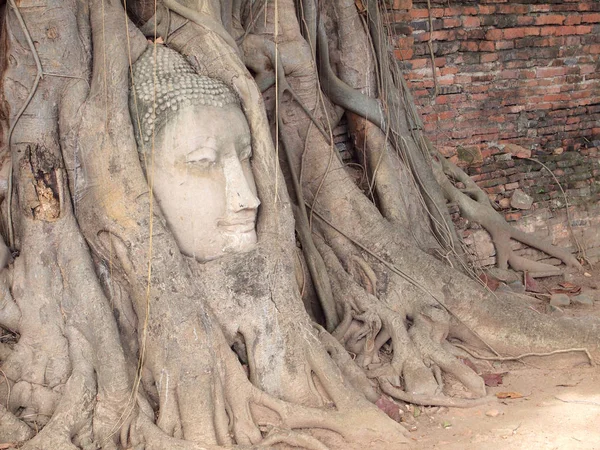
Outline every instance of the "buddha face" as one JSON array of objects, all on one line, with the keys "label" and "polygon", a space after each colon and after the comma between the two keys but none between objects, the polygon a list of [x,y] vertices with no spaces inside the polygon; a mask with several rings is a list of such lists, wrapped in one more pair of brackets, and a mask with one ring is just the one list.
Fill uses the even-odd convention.
[{"label": "buddha face", "polygon": [[148,177],[153,173],[153,192],[182,253],[202,261],[212,260],[225,254],[249,251],[254,247],[257,241],[255,225],[259,203],[250,164],[251,150],[251,137],[246,118],[238,106],[228,105],[224,107],[205,106],[189,107],[176,113],[156,135],[153,168],[148,154]]}]

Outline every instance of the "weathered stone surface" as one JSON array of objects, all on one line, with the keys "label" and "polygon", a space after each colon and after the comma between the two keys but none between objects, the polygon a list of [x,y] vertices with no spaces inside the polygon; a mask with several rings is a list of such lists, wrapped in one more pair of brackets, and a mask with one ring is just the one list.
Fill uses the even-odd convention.
[{"label": "weathered stone surface", "polygon": [[495,255],[495,247],[488,232],[482,229],[479,229],[465,239],[465,243],[475,250],[475,254],[477,255],[477,259],[483,259]]},{"label": "weathered stone surface", "polygon": [[554,294],[551,296],[550,305],[552,306],[556,306],[560,307],[567,306],[570,304],[570,299],[568,295],[564,294]]},{"label": "weathered stone surface", "polygon": [[511,153],[514,157],[519,158],[530,158],[532,154],[531,150],[515,144],[510,143],[505,145],[504,150],[507,152]]},{"label": "weathered stone surface", "polygon": [[467,166],[474,166],[481,165],[483,161],[483,157],[480,149],[476,146],[458,146],[457,149],[458,162],[460,166],[466,167]]},{"label": "weathered stone surface", "polygon": [[511,207],[524,210],[530,209],[533,203],[533,198],[528,195],[520,189],[515,190],[511,199]]},{"label": "weathered stone surface", "polygon": [[572,298],[572,302],[575,304],[583,305],[587,306],[591,306],[594,304],[594,300],[590,296],[585,293],[582,293]]}]

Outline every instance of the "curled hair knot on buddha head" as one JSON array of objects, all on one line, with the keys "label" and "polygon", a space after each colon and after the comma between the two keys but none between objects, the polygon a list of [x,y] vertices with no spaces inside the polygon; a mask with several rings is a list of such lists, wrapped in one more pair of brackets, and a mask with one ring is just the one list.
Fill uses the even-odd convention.
[{"label": "curled hair knot on buddha head", "polygon": [[133,86],[130,90],[129,101],[131,115],[139,151],[143,153],[151,141],[153,133],[157,133],[169,119],[185,108],[192,106],[208,106],[223,107],[231,104],[240,106],[239,98],[228,86],[219,80],[202,75],[197,74],[195,70],[181,54],[161,44],[148,46],[146,50],[133,65]]}]

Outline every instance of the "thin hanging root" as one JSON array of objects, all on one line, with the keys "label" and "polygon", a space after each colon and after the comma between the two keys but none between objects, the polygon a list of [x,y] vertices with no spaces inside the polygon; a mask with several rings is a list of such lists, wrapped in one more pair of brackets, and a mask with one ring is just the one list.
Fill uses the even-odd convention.
[{"label": "thin hanging root", "polygon": [[580,352],[585,353],[591,366],[595,368],[596,364],[588,349],[584,348],[573,348],[563,349],[542,353],[527,353],[515,356],[486,356],[480,355],[460,344],[456,343],[452,343],[452,345],[465,351],[473,357],[477,359],[491,361],[511,361],[520,360],[526,357],[544,357],[558,354],[575,353]]},{"label": "thin hanging root", "polygon": [[306,261],[318,297],[325,316],[326,324],[328,330],[333,331],[337,326],[339,322],[330,281],[322,258],[317,250],[312,237],[302,189],[300,185],[298,177],[291,153],[291,149],[283,131],[283,125],[278,117],[279,124],[280,136],[288,164],[298,204],[294,210],[294,214],[296,221],[296,229],[305,254]]},{"label": "thin hanging root", "polygon": [[431,0],[427,0],[428,15],[429,29],[429,33],[428,46],[431,60],[432,70],[432,75],[434,87],[433,97],[437,97],[439,91],[438,86],[436,69],[435,60],[435,54],[433,46],[433,29],[434,31],[433,23],[431,7]]},{"label": "thin hanging root", "polygon": [[460,408],[469,408],[483,405],[491,403],[498,400],[495,396],[489,396],[476,399],[464,399],[445,397],[414,395],[408,393],[394,386],[388,381],[383,378],[379,378],[379,383],[381,388],[384,393],[404,402],[423,406],[440,406]]}]

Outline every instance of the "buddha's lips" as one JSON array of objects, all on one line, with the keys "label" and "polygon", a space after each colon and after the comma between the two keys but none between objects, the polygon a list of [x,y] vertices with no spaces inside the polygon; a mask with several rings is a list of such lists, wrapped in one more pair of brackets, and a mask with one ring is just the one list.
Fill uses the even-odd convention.
[{"label": "buddha's lips", "polygon": [[255,219],[254,217],[251,218],[222,220],[220,220],[217,223],[218,227],[226,231],[231,232],[242,233],[252,231],[255,229]]}]

